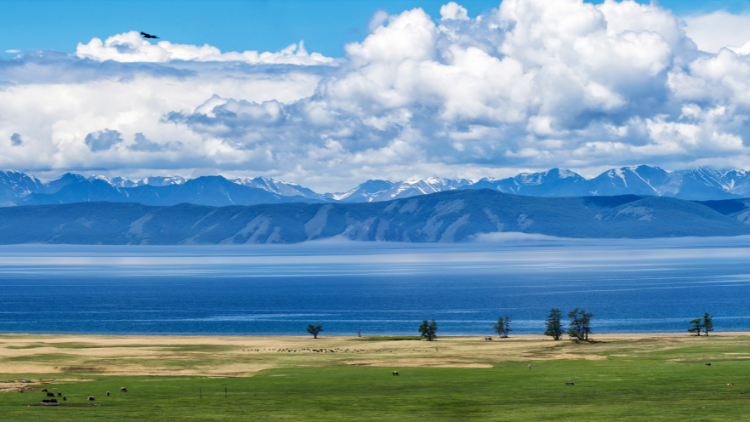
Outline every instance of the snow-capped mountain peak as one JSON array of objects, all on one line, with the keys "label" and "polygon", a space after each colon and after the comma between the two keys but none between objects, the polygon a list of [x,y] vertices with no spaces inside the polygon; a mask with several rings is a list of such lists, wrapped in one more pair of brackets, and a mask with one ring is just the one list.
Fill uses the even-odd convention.
[{"label": "snow-capped mountain peak", "polygon": [[136,182],[136,186],[150,185],[151,186],[159,186],[180,185],[185,183],[187,180],[179,176],[151,176],[153,177],[148,177]]},{"label": "snow-capped mountain peak", "polygon": [[349,191],[341,193],[329,194],[326,197],[334,200],[346,202],[370,202],[390,200],[457,189],[463,186],[472,185],[471,181],[463,179],[448,179],[436,177],[430,177],[426,179],[411,179],[406,181],[396,182],[381,180],[370,180]]},{"label": "snow-capped mountain peak", "polygon": [[284,196],[293,197],[298,196],[315,199],[322,199],[321,195],[309,189],[296,184],[282,181],[271,178],[261,177],[255,177],[257,178],[234,179],[232,182],[242,185],[262,189],[269,192]]},{"label": "snow-capped mountain peak", "polygon": [[154,176],[135,181],[126,178],[97,175],[88,178],[77,174],[67,173],[55,179],[45,181],[15,170],[0,171],[0,206],[39,203],[58,203],[84,201],[143,201],[146,195],[156,194],[154,189],[138,189],[147,186],[157,188],[180,185],[160,192],[178,192],[182,197],[208,204],[219,203],[204,198],[217,194],[216,186],[239,185],[254,188],[250,190],[241,189],[236,192],[274,201],[287,201],[376,202],[410,197],[457,189],[490,189],[517,195],[554,197],[633,195],[667,196],[693,200],[708,200],[738,198],[750,198],[750,172],[740,169],[720,170],[703,167],[668,172],[658,167],[641,165],[610,169],[591,179],[587,179],[570,170],[557,168],[535,173],[522,173],[510,178],[500,179],[485,177],[475,181],[434,177],[401,181],[369,180],[345,192],[320,194],[297,184],[266,177],[238,179],[230,181],[218,176],[211,178],[224,180],[225,184],[207,183],[193,183],[205,178],[194,179],[190,181],[178,176]]}]

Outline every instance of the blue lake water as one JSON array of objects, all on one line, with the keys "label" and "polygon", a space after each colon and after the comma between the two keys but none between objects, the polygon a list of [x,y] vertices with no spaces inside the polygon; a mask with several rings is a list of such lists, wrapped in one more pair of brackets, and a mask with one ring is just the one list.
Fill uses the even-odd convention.
[{"label": "blue lake water", "polygon": [[567,312],[578,307],[594,313],[593,332],[685,332],[689,320],[711,312],[716,331],[750,331],[750,237],[733,238],[646,240],[520,240],[495,243],[424,245],[357,243],[316,243],[280,246],[187,246],[177,247],[131,246],[126,247],[26,245],[0,247],[0,332],[146,334],[281,334],[304,335],[307,324],[322,324],[327,335],[384,334],[415,334],[422,319],[436,319],[439,334],[490,334],[498,316],[511,316],[514,334],[542,333],[544,320],[552,306]]}]

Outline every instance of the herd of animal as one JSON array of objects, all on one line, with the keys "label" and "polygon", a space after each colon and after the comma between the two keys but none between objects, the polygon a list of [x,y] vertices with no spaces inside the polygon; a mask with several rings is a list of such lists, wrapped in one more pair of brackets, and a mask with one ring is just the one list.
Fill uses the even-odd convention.
[{"label": "herd of animal", "polygon": [[[47,388],[40,390],[45,393],[48,399],[44,399],[40,404],[57,404],[59,403],[56,397],[62,397],[62,401],[67,401],[67,397],[62,395],[59,391],[56,396],[54,392],[50,392]],[[88,396],[87,401],[95,401],[95,396]],[[121,387],[119,391],[125,393],[128,391],[126,387]],[[106,396],[110,397],[110,391],[106,391]],[[22,389],[18,391],[22,393],[24,392]]]},{"label": "herd of animal", "polygon": [[[391,352],[398,351],[395,349],[382,350],[380,349],[373,350],[359,349],[342,349],[338,348],[332,349],[300,349],[278,348],[280,349],[272,348],[267,349],[243,349],[242,352],[265,352],[288,353],[303,353],[307,352],[314,353],[360,353],[383,352]],[[416,349],[411,350],[415,352],[427,352],[432,350]],[[435,351],[439,351],[436,346]],[[408,352],[408,348],[403,351]]]}]

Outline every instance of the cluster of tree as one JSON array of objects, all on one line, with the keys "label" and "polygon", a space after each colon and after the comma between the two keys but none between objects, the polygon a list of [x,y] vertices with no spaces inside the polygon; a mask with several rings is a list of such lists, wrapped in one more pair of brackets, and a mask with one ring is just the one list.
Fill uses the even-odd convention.
[{"label": "cluster of tree", "polygon": [[703,331],[707,337],[713,329],[712,317],[709,313],[705,313],[703,318],[698,318],[690,321],[691,327],[687,329],[687,331],[695,334],[699,337]]},{"label": "cluster of tree", "polygon": [[[544,334],[551,337],[555,340],[560,340],[565,333],[575,342],[589,342],[589,335],[593,332],[591,328],[591,320],[595,315],[582,309],[577,308],[567,314],[570,319],[567,332],[562,322],[562,312],[556,308],[552,308],[545,322],[545,330]],[[691,327],[687,331],[700,336],[702,331],[707,337],[713,329],[712,316],[705,312],[703,317],[690,321]],[[420,336],[432,342],[436,337],[437,325],[434,319],[430,322],[424,319],[419,328]],[[509,333],[513,331],[510,327],[511,317],[499,317],[497,323],[493,323],[494,331],[502,338],[508,338]],[[306,330],[316,338],[319,332],[323,331],[322,325],[315,326],[310,324]],[[357,334],[361,336],[361,330]]]},{"label": "cluster of tree", "polygon": [[[589,336],[592,332],[591,325],[591,319],[595,315],[578,308],[567,314],[571,320],[567,334],[575,341],[589,341]],[[552,308],[545,323],[546,330],[544,334],[552,337],[556,340],[560,340],[565,333],[565,329],[562,322],[562,312],[556,308]],[[493,324],[494,331],[502,338],[507,338],[512,329],[510,327],[511,318],[508,316],[503,317],[499,317],[498,322]]]},{"label": "cluster of tree", "polygon": [[509,333],[513,330],[510,327],[511,318],[507,316],[503,317],[499,317],[497,323],[493,324],[494,331],[502,338],[507,338]]},{"label": "cluster of tree", "polygon": [[[595,315],[582,309],[577,308],[568,314],[568,318],[571,318],[567,332],[568,336],[573,340],[578,342],[585,341],[589,341],[589,336],[592,332],[591,324],[591,320]],[[562,312],[556,308],[552,308],[545,322],[545,335],[553,337],[554,340],[560,340],[565,333],[565,330],[562,321]]]},{"label": "cluster of tree", "polygon": [[591,318],[595,316],[593,313],[588,313],[584,310],[577,308],[568,314],[568,317],[572,319],[569,325],[568,335],[575,341],[579,342],[584,341],[589,342],[589,336],[592,332],[591,327]]}]

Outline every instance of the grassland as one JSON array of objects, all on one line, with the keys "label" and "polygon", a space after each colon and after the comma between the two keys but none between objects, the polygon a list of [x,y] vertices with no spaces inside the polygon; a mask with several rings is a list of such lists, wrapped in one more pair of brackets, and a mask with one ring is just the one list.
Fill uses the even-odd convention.
[{"label": "grassland", "polygon": [[[320,337],[221,337],[0,335],[0,421],[187,420],[203,421],[234,420],[389,420],[615,421],[634,420],[684,421],[750,420],[750,334],[720,334],[706,338],[681,335],[601,335],[594,344],[577,344],[567,341],[555,342],[539,336],[516,336],[502,340],[484,341],[482,337],[441,337],[435,343],[400,337]],[[94,396],[99,407],[27,407],[46,398],[41,388],[66,396],[66,403],[86,403],[87,396]]]}]

